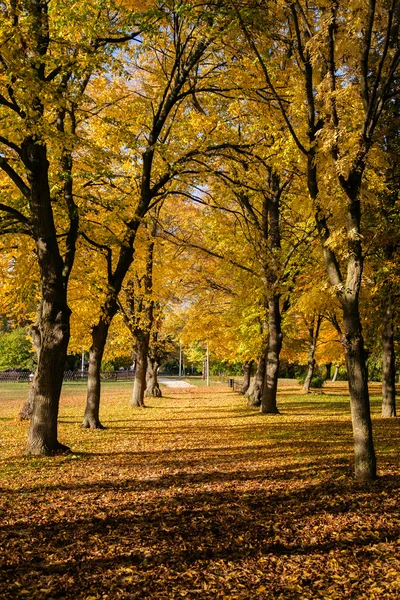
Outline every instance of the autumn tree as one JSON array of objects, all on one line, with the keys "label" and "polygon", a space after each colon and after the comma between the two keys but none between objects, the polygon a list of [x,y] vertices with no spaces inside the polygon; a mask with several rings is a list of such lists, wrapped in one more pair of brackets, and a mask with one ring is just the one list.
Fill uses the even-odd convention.
[{"label": "autumn tree", "polygon": [[376,314],[380,314],[379,328],[375,328],[376,322],[374,318],[369,318],[375,336],[379,336],[382,355],[382,417],[396,417],[396,390],[395,386],[396,376],[395,334],[398,319],[397,302],[399,291],[398,255],[399,249],[399,212],[398,207],[400,170],[399,165],[400,149],[399,126],[399,104],[396,86],[393,91],[394,98],[391,103],[387,114],[380,127],[380,142],[367,166],[366,173],[368,184],[368,192],[367,199],[369,207],[365,225],[369,242],[367,266],[367,278],[374,283],[370,301]]},{"label": "autumn tree", "polygon": [[128,279],[123,291],[124,302],[120,301],[120,309],[124,315],[126,324],[132,335],[134,342],[135,368],[135,377],[132,397],[130,403],[134,407],[143,407],[146,387],[146,376],[148,368],[148,360],[151,332],[153,325],[155,304],[152,292],[153,288],[154,252],[157,224],[156,220],[145,227],[141,228],[144,233],[144,258],[143,273],[135,263],[135,271],[132,278]]},{"label": "autumn tree", "polygon": [[[119,225],[118,248],[114,248],[93,239],[89,231],[85,237],[96,248],[105,250],[107,263],[107,293],[101,307],[98,322],[92,327],[92,341],[89,353],[89,368],[88,391],[83,427],[97,428],[102,426],[99,419],[100,387],[100,367],[109,328],[118,307],[117,300],[125,278],[134,259],[134,245],[138,228],[149,210],[162,200],[175,180],[190,172],[190,161],[199,154],[209,151],[206,132],[201,135],[194,133],[202,116],[201,110],[191,127],[188,117],[201,95],[212,92],[215,88],[215,73],[218,69],[217,43],[224,21],[212,5],[199,7],[179,3],[169,2],[158,5],[158,19],[155,28],[143,34],[140,45],[131,49],[131,53],[124,56],[126,77],[130,80],[125,84],[127,101],[120,105],[120,111],[125,110],[124,116],[131,114],[132,107],[138,106],[141,112],[126,122],[122,130],[120,122],[115,130],[118,136],[123,132],[124,164],[134,171],[128,174],[118,171],[109,175],[117,187],[124,188],[122,193],[130,198],[130,209],[125,207],[123,223]],[[125,181],[133,181],[134,187],[126,192]],[[189,137],[187,131],[194,134]]]},{"label": "autumn tree", "polygon": [[[376,139],[377,127],[387,107],[393,80],[397,73],[400,57],[398,34],[399,7],[397,0],[387,4],[371,0],[367,3],[323,2],[314,7],[304,2],[283,2],[267,15],[267,31],[278,31],[278,37],[262,35],[256,23],[247,20],[247,16],[237,10],[243,31],[260,67],[260,93],[266,95],[285,120],[287,134],[291,136],[303,157],[309,193],[314,205],[316,221],[323,249],[324,260],[329,280],[341,305],[343,317],[342,341],[345,352],[351,400],[352,420],[355,444],[355,474],[358,479],[369,480],[376,478],[376,462],[373,444],[364,345],[359,310],[359,298],[364,259],[361,229],[362,186],[367,158]],[[339,195],[342,209],[339,228],[346,226],[346,253],[335,245],[333,235],[335,223],[330,216],[331,207],[322,189],[326,185],[334,186]],[[265,19],[265,13],[256,10],[258,22]]]},{"label": "autumn tree", "polygon": [[105,50],[107,42],[114,42],[114,36],[132,39],[125,31],[117,9],[113,16],[100,2],[88,6],[76,2],[72,7],[57,1],[36,0],[31,2],[20,1],[4,2],[0,10],[1,29],[0,90],[1,132],[0,138],[1,152],[0,164],[3,201],[0,205],[2,234],[25,234],[33,239],[40,273],[41,297],[35,326],[31,328],[38,354],[38,365],[33,384],[34,398],[27,452],[31,454],[48,454],[67,449],[57,440],[57,414],[70,329],[70,311],[67,300],[68,284],[74,260],[79,224],[79,213],[74,190],[73,161],[77,146],[77,121],[85,101],[85,92],[92,75],[111,61]]}]

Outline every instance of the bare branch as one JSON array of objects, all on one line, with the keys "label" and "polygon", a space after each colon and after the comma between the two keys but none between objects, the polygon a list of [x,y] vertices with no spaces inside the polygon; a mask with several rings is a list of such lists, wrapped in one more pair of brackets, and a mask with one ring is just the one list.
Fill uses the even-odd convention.
[{"label": "bare branch", "polygon": [[29,199],[31,194],[29,187],[25,183],[18,173],[14,170],[4,157],[0,157],[0,167],[9,177],[25,197]]}]

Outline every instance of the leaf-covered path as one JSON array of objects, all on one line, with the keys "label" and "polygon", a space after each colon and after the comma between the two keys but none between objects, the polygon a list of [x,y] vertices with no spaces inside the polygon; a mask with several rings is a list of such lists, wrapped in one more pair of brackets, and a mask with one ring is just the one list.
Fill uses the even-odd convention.
[{"label": "leaf-covered path", "polygon": [[245,406],[244,399],[224,388],[165,390],[165,398],[148,400],[148,409],[130,409],[128,384],[104,386],[103,415],[106,431],[80,430],[85,388],[72,384],[63,391],[59,440],[72,446],[74,454],[43,459],[22,456],[27,426],[14,420],[23,392],[0,390],[1,466],[1,598],[133,599],[206,598],[252,599],[357,598],[379,599],[400,597],[399,420],[380,419],[378,400],[374,405],[374,426],[381,478],[370,487],[354,483],[351,474],[352,441],[347,398],[338,395],[294,396],[290,389],[280,395],[281,416],[263,416]]}]

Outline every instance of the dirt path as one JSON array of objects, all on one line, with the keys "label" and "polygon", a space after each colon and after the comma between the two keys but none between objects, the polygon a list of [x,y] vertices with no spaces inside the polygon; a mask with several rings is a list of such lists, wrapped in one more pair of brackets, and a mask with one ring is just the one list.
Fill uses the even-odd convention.
[{"label": "dirt path", "polygon": [[197,386],[194,386],[194,385],[182,380],[176,379],[170,379],[162,377],[158,378],[159,383],[171,388],[193,388]]}]

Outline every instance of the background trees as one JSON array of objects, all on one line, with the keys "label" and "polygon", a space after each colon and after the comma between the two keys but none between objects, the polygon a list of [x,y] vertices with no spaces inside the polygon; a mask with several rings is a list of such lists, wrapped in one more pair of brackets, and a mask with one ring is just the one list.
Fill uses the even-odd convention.
[{"label": "background trees", "polygon": [[[395,415],[395,372],[398,235],[398,133],[399,1],[358,3],[322,0],[313,6],[301,1],[223,7],[211,2],[201,6],[174,2],[124,3],[106,10],[101,2],[87,7],[79,2],[70,7],[40,1],[4,3],[0,13],[2,29],[0,99],[0,201],[1,267],[5,284],[0,293],[0,310],[13,323],[29,324],[39,363],[31,393],[33,405],[29,452],[43,454],[65,449],[57,440],[57,412],[64,363],[69,342],[71,308],[74,349],[90,346],[88,394],[83,426],[100,429],[100,370],[110,328],[119,308],[129,316],[145,366],[149,354],[156,365],[161,347],[163,318],[179,306],[185,321],[179,331],[180,338],[198,348],[208,344],[215,358],[248,364],[257,360],[257,375],[250,390],[251,403],[261,403],[262,412],[278,412],[276,397],[281,348],[287,356],[300,356],[308,365],[307,389],[316,360],[341,361],[337,339],[342,345],[350,384],[357,478],[368,480],[376,475],[369,406],[366,354],[375,344],[368,300],[380,305],[383,376],[383,415]],[[114,327],[113,342],[123,337],[120,319]],[[154,244],[163,249],[164,257],[152,255]],[[140,401],[145,387],[143,367]],[[32,306],[39,304],[36,318]]]}]

